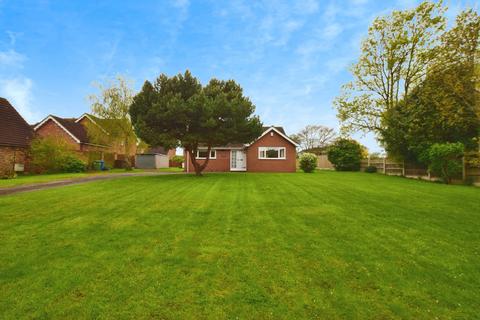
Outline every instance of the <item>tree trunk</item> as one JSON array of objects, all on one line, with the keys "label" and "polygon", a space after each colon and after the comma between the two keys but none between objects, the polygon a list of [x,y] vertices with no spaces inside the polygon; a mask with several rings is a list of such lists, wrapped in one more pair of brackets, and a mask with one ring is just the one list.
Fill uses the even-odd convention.
[{"label": "tree trunk", "polygon": [[197,162],[196,155],[195,156],[196,150],[195,152],[192,150],[187,150],[190,156],[191,161],[194,167],[196,177],[197,176],[202,176],[202,172],[206,167],[207,166],[210,159],[210,156],[211,146],[208,146],[207,151],[207,158],[206,158],[204,163],[201,165]]}]

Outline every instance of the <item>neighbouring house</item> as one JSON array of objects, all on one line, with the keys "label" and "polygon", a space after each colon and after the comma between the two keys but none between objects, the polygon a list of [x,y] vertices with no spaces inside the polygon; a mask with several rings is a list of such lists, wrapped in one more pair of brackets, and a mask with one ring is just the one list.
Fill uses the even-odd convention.
[{"label": "neighbouring house", "polygon": [[[104,121],[112,121],[110,120],[102,119],[90,114],[86,113],[77,118],[64,118],[52,115],[48,116],[34,126],[35,134],[40,137],[50,137],[71,145],[71,149],[78,152],[79,156],[86,161],[97,160],[99,159],[90,159],[89,155],[93,154],[95,155],[99,154],[103,160],[106,155],[112,161],[112,165],[116,167],[123,166],[125,158],[125,152],[123,144],[113,145],[109,145],[108,142],[103,143],[95,142],[102,139],[97,136],[105,134],[105,141],[108,141],[108,132],[104,128]],[[170,150],[166,151],[162,148],[151,148],[145,153],[150,154],[164,154],[168,156],[168,160],[175,154],[175,150]],[[132,144],[129,154],[144,153],[136,145]],[[97,133],[96,140],[92,139],[88,132],[94,128]],[[136,163],[134,162],[132,158],[132,164]]]},{"label": "neighbouring house", "polygon": [[[204,171],[211,172],[245,171],[252,172],[296,172],[296,148],[298,145],[286,135],[283,127],[270,126],[272,127],[264,127],[263,133],[253,142],[249,144],[238,144],[232,143],[225,146],[212,148],[209,161]],[[185,171],[190,172],[194,172],[194,168],[188,153],[185,152]],[[196,159],[197,158],[201,164],[207,158],[207,148],[198,150]]]},{"label": "neighbouring house", "polygon": [[0,177],[10,176],[16,171],[23,171],[28,165],[28,150],[33,134],[32,128],[6,99],[0,97]]},{"label": "neighbouring house", "polygon": [[175,149],[168,150],[163,147],[159,146],[157,147],[153,147],[149,148],[146,152],[137,154],[135,161],[135,167],[141,169],[151,169],[168,168],[170,165],[170,161],[175,154]]},{"label": "neighbouring house", "polygon": [[108,151],[110,147],[106,145],[92,143],[87,131],[86,122],[89,121],[97,125],[99,125],[88,115],[83,115],[79,118],[64,118],[52,115],[49,115],[34,126],[35,134],[39,137],[49,137],[65,143],[70,146],[72,150],[82,153],[93,151]]}]

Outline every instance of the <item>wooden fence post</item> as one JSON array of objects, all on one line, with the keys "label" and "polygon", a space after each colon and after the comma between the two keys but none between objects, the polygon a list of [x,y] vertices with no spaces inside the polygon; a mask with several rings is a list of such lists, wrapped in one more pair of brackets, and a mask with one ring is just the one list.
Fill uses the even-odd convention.
[{"label": "wooden fence post", "polygon": [[465,181],[466,181],[466,163],[465,154],[462,158],[462,180]]},{"label": "wooden fence post", "polygon": [[386,174],[386,157],[384,157],[383,160],[383,173]]},{"label": "wooden fence post", "polygon": [[405,160],[403,160],[402,167],[402,176],[405,176],[406,171],[405,166]]}]

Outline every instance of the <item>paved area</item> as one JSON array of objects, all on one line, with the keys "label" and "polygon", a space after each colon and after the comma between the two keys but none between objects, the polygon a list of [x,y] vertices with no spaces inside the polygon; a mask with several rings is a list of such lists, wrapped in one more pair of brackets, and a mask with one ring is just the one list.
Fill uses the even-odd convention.
[{"label": "paved area", "polygon": [[0,188],[0,196],[14,194],[24,192],[28,192],[38,190],[42,190],[57,187],[85,183],[95,181],[103,180],[107,180],[124,177],[133,176],[163,175],[182,174],[184,172],[141,172],[137,173],[133,172],[125,173],[114,173],[102,175],[97,175],[89,177],[79,178],[66,179],[43,183],[32,184],[19,186],[15,187],[5,188]]}]

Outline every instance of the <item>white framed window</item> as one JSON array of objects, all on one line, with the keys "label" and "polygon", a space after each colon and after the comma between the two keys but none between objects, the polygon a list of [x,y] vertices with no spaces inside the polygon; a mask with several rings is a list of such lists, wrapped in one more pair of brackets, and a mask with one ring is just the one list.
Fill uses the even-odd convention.
[{"label": "white framed window", "polygon": [[258,152],[258,158],[261,159],[278,159],[282,160],[286,159],[286,148],[284,147],[259,147]]},{"label": "white framed window", "polygon": [[[206,159],[208,154],[208,150],[206,149],[198,149],[197,152],[196,159]],[[210,153],[210,159],[216,159],[216,150],[211,150]]]}]

